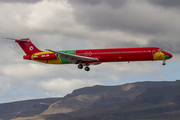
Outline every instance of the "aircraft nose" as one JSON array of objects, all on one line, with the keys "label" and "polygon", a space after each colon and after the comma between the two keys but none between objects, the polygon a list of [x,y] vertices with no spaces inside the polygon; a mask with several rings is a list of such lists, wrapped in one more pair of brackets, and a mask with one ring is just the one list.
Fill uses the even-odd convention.
[{"label": "aircraft nose", "polygon": [[173,57],[174,56],[170,53],[164,51],[165,57],[167,59],[169,59]]},{"label": "aircraft nose", "polygon": [[170,53],[168,53],[169,59],[173,57],[174,56]]}]

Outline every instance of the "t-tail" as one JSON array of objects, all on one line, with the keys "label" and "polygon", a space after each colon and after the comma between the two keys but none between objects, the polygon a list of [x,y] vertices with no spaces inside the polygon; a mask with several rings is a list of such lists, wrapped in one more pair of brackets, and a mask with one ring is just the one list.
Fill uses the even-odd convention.
[{"label": "t-tail", "polygon": [[37,48],[30,40],[29,38],[17,39],[7,38],[5,39],[15,40],[15,42],[17,42],[26,54],[24,57],[24,59],[31,59],[31,57],[34,53],[43,52]]}]

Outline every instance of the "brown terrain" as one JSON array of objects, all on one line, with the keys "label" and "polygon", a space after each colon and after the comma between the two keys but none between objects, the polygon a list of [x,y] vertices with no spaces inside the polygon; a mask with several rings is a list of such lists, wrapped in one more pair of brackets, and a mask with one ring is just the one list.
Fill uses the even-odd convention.
[{"label": "brown terrain", "polygon": [[106,120],[125,120],[144,119],[148,120],[155,119],[180,119],[180,81],[172,81],[170,82],[164,81],[160,82],[142,82],[130,83],[122,85],[116,86],[102,86],[98,85],[91,87],[87,87],[76,90],[62,98],[52,98],[37,100],[32,100],[1,104],[0,105],[0,117],[4,120],[10,119],[19,120],[55,120],[59,119],[64,120],[97,120],[101,119]]}]

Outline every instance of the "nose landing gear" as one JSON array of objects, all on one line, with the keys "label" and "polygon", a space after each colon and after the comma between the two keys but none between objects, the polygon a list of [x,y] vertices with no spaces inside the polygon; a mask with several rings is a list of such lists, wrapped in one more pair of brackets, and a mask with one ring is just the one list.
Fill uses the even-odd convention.
[{"label": "nose landing gear", "polygon": [[166,63],[162,63],[162,65],[166,65]]},{"label": "nose landing gear", "polygon": [[164,59],[162,65],[166,65],[165,61]]}]

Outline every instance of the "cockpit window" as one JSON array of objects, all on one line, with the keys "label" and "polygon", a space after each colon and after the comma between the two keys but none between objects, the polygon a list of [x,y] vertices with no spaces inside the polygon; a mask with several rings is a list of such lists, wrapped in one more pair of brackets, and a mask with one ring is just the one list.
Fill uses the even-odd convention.
[{"label": "cockpit window", "polygon": [[158,49],[158,51],[164,51],[163,48],[159,48],[161,49]]}]

